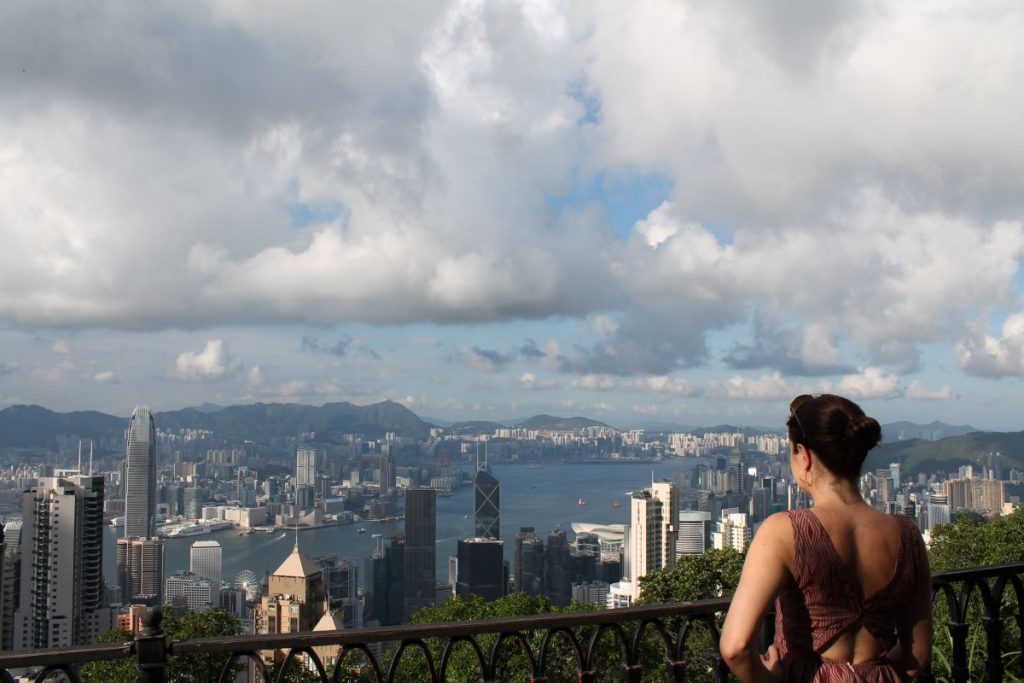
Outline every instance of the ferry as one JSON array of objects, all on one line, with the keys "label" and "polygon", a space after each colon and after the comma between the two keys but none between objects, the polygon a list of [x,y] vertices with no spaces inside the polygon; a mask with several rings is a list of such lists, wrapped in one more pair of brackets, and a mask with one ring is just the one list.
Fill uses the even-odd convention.
[{"label": "ferry", "polygon": [[577,505],[580,507],[582,507],[586,505],[586,503],[585,501],[582,497],[578,499],[578,501]]},{"label": "ferry", "polygon": [[364,527],[360,528],[357,531],[358,534],[366,534],[368,533],[366,528]]}]

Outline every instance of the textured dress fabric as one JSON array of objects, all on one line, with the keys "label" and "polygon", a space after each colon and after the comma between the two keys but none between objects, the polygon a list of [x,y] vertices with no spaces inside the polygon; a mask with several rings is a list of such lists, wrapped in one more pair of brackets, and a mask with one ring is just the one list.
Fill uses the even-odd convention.
[{"label": "textured dress fabric", "polygon": [[884,644],[892,642],[898,613],[906,609],[908,596],[912,594],[919,564],[925,552],[921,536],[912,519],[904,515],[893,515],[899,524],[901,537],[893,574],[888,583],[875,593],[866,598],[858,581],[843,562],[822,523],[810,509],[788,512],[795,538],[795,556],[793,575],[780,592],[776,604],[776,628],[775,645],[778,650],[786,680],[802,683],[899,683],[902,679],[898,671],[883,657],[855,664],[825,658],[820,655],[844,632],[862,627]]}]

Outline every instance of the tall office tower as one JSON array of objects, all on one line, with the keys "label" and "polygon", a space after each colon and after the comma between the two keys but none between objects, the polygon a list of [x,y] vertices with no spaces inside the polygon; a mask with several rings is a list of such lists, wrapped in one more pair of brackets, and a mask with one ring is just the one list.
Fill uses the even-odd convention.
[{"label": "tall office tower", "polygon": [[676,527],[678,517],[677,490],[673,483],[662,482],[653,484],[650,488],[631,493],[630,541],[629,560],[630,572],[628,578],[637,584],[640,577],[657,570],[671,568],[675,563],[677,538]]},{"label": "tall office tower", "polygon": [[295,486],[315,486],[317,471],[317,449],[313,447],[299,447],[296,452],[296,465]]},{"label": "tall office tower", "polygon": [[321,569],[327,591],[331,611],[342,615],[342,622],[345,628],[357,628],[362,620],[362,613],[361,604],[358,598],[358,574],[356,562],[349,560],[338,560],[337,555],[326,555],[313,558]]},{"label": "tall office tower", "polygon": [[153,417],[148,406],[137,406],[134,410],[127,429],[126,448],[125,523],[124,530],[124,537],[154,537],[157,495],[156,484],[156,432]]},{"label": "tall office tower", "polygon": [[710,514],[705,511],[684,511],[679,513],[678,538],[676,546],[676,553],[677,557],[685,555],[702,555],[706,550],[710,532]]},{"label": "tall office tower", "polygon": [[396,474],[394,457],[393,457],[391,444],[386,444],[381,447],[381,452],[379,464],[380,486],[381,494],[395,487],[395,474]]},{"label": "tall office tower", "polygon": [[898,490],[901,485],[901,467],[900,463],[890,463],[889,468],[890,476],[893,481],[893,486]]},{"label": "tall office tower", "polygon": [[567,606],[571,599],[571,585],[572,581],[571,560],[567,539],[564,530],[552,530],[548,536],[545,557],[545,593],[555,606]]},{"label": "tall office tower", "polygon": [[20,600],[21,540],[22,520],[11,520],[4,525],[5,548],[3,554],[0,558],[0,581],[4,598],[0,605],[0,650],[9,651],[13,650],[14,626],[14,616]]},{"label": "tall office tower", "polygon": [[500,482],[486,470],[481,469],[476,472],[474,485],[475,495],[475,537],[482,538],[500,539]]},{"label": "tall office tower", "polygon": [[545,595],[544,575],[545,571],[545,549],[543,540],[536,536],[533,527],[522,527],[516,537],[514,562],[515,582],[515,590],[532,595]]},{"label": "tall office tower", "polygon": [[156,605],[161,604],[164,584],[163,579],[163,562],[164,544],[161,538],[121,538],[117,540],[115,560],[117,575],[122,597],[125,603]]},{"label": "tall office tower", "polygon": [[23,522],[19,605],[14,617],[13,649],[64,647],[92,642],[97,635],[110,627],[109,610],[104,610],[105,588],[102,580],[103,532],[103,477],[75,476],[66,478],[49,477],[40,479],[35,487],[23,494],[22,505]]},{"label": "tall office tower", "polygon": [[415,488],[406,491],[405,534],[404,604],[404,615],[407,620],[419,609],[426,606],[434,607],[436,575],[436,493],[435,489]]},{"label": "tall office tower", "polygon": [[507,581],[503,556],[503,541],[491,538],[470,538],[458,540],[458,552],[456,595],[468,600],[472,595],[479,595],[486,601],[492,601],[504,596]]},{"label": "tall office tower", "polygon": [[215,592],[220,590],[221,585],[222,561],[222,548],[218,541],[202,540],[193,543],[190,550],[190,571],[209,580]]}]

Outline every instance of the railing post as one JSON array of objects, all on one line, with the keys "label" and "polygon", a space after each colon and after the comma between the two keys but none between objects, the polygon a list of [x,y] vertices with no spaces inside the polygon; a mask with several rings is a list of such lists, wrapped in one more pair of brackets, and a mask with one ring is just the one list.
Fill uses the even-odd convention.
[{"label": "railing post", "polygon": [[952,640],[952,659],[951,672],[953,683],[969,683],[969,671],[967,649],[967,639],[969,628],[968,623],[951,621],[946,624]]},{"label": "railing post", "polygon": [[986,615],[982,620],[986,635],[987,644],[986,679],[987,683],[1002,683],[1004,671],[1002,660],[1002,623],[998,616],[998,606],[997,608],[996,618]]},{"label": "railing post", "polygon": [[143,628],[136,634],[135,643],[138,671],[138,683],[166,683],[166,641],[164,632],[162,628],[162,612],[158,606],[147,610],[142,620]]}]

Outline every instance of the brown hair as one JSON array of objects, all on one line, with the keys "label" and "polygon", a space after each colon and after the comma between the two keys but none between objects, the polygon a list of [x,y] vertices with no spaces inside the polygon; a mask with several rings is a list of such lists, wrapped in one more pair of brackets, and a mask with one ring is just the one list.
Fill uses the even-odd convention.
[{"label": "brown hair", "polygon": [[790,405],[790,416],[787,421],[788,433],[791,443],[804,445],[816,454],[828,470],[837,476],[851,480],[858,479],[867,453],[881,441],[881,427],[875,419],[867,416],[858,405],[846,398],[829,394],[816,396],[798,396]]}]

